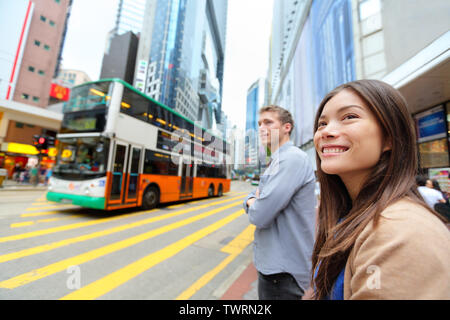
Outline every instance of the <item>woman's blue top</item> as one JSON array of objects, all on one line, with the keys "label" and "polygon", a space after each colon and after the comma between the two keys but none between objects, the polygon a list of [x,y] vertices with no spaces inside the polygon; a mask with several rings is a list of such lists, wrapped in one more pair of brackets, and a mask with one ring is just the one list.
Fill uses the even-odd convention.
[{"label": "woman's blue top", "polygon": [[336,280],[334,286],[333,284],[331,295],[327,297],[327,300],[344,300],[344,280],[345,268],[343,268],[343,269],[338,276]]}]

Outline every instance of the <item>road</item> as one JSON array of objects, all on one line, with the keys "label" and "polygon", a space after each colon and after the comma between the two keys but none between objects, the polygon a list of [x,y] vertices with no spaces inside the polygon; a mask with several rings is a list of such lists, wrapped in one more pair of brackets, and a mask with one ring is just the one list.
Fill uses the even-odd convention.
[{"label": "road", "polygon": [[242,209],[242,200],[252,188],[247,182],[233,182],[231,192],[220,198],[213,198],[162,205],[156,209],[147,211],[133,209],[116,212],[102,212],[73,206],[46,202],[44,191],[0,191],[0,299],[156,299],[170,300],[175,299],[220,299],[239,274],[251,262],[254,226],[249,225],[247,217]]}]

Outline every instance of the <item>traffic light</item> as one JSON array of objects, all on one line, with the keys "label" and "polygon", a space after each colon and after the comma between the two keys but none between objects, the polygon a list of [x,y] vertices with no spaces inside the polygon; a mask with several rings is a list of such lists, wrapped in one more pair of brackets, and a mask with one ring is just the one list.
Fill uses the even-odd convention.
[{"label": "traffic light", "polygon": [[39,151],[43,150],[48,149],[48,137],[39,135],[34,135],[33,138],[33,143],[37,150]]}]

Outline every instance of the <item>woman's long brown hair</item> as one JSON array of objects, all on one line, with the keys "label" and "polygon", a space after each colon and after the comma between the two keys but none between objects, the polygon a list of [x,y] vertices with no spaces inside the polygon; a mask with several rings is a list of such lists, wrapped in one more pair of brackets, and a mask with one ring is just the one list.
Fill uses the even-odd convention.
[{"label": "woman's long brown hair", "polygon": [[[388,206],[401,199],[407,197],[434,213],[425,203],[417,190],[415,178],[418,169],[417,164],[416,138],[412,118],[408,111],[406,101],[398,91],[386,83],[375,80],[359,80],[342,85],[331,92],[325,97],[319,106],[316,116],[314,132],[318,130],[318,120],[327,102],[342,90],[351,90],[362,98],[378,120],[384,136],[384,141],[390,143],[391,149],[382,153],[379,161],[363,185],[353,204],[345,186],[339,176],[327,174],[322,171],[320,157],[316,154],[318,181],[319,179],[321,199],[319,208],[318,231],[312,257],[312,281],[315,292],[315,299],[323,299],[331,293],[331,289],[339,274],[345,267],[349,255],[357,238],[366,226],[373,220],[375,228],[380,218],[380,213]],[[345,217],[339,224],[338,221]]]}]

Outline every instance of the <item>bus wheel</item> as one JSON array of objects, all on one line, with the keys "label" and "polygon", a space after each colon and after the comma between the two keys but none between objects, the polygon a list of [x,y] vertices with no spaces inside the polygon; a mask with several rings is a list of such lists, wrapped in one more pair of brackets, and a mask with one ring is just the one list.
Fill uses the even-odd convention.
[{"label": "bus wheel", "polygon": [[214,195],[214,186],[212,185],[210,185],[208,191],[208,197],[213,197]]},{"label": "bus wheel", "polygon": [[142,207],[147,210],[155,208],[158,205],[159,201],[159,191],[155,186],[151,186],[146,190],[144,194],[142,203]]},{"label": "bus wheel", "polygon": [[222,184],[220,184],[218,189],[218,193],[217,196],[219,197],[223,196],[223,188]]}]

